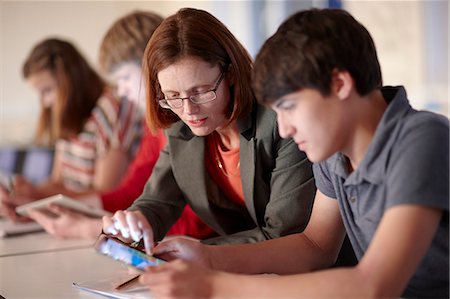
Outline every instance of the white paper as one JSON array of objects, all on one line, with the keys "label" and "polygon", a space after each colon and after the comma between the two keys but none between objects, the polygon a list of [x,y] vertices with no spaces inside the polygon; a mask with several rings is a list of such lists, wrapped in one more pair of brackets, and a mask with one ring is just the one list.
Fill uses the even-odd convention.
[{"label": "white paper", "polygon": [[115,287],[133,276],[135,276],[134,275],[126,275],[117,275],[110,277],[98,280],[78,283],[74,282],[73,286],[81,290],[96,294],[102,295],[110,298],[129,299],[151,299],[152,297],[150,293],[148,288],[144,286],[137,281],[119,290],[116,290]]}]

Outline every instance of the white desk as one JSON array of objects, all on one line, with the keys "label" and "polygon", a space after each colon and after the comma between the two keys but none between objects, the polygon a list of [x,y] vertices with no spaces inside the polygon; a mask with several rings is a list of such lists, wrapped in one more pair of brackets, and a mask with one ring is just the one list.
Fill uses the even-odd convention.
[{"label": "white desk", "polygon": [[0,257],[3,257],[13,255],[18,255],[62,250],[81,248],[87,248],[92,246],[94,242],[93,240],[73,239],[59,239],[44,232],[37,233],[33,233],[25,235],[4,238],[0,238]]},{"label": "white desk", "polygon": [[0,294],[8,299],[39,298],[53,299],[54,298],[103,298],[100,296],[91,294],[73,287],[71,283],[90,281],[127,273],[127,269],[119,263],[95,252],[94,248],[90,248],[57,251],[11,256],[5,256],[0,258]]},{"label": "white desk", "polygon": [[[59,239],[44,232],[30,234],[6,238],[0,238],[0,296],[10,299],[46,298],[44,299],[86,298],[99,299],[104,297],[87,292],[74,287],[73,283],[97,282],[103,280],[115,279],[114,285],[129,276],[127,267],[105,256],[98,254],[93,247],[94,240],[72,239]],[[143,296],[148,297],[147,291],[144,287]]]}]

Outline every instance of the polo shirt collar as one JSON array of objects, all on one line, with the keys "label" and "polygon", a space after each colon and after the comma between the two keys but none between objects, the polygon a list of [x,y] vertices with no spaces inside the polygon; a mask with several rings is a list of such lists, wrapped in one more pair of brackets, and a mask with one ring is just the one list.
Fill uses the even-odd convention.
[{"label": "polo shirt collar", "polygon": [[347,158],[342,153],[338,153],[331,157],[328,161],[332,167],[329,168],[338,176],[342,177],[345,181],[344,185],[356,185],[365,180],[378,185],[382,182],[389,153],[395,141],[395,137],[392,134],[399,121],[407,114],[411,111],[411,107],[407,99],[404,87],[399,86],[397,87],[383,87],[381,90],[383,96],[388,103],[388,106],[381,119],[366,153],[358,168],[353,173],[349,174],[347,167]]}]

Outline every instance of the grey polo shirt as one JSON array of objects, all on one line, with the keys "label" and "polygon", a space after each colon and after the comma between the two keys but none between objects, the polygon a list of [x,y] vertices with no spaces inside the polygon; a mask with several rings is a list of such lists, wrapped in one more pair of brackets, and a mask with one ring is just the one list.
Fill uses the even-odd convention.
[{"label": "grey polo shirt", "polygon": [[366,154],[357,169],[350,174],[347,168],[347,158],[339,152],[327,160],[313,166],[317,188],[325,195],[337,199],[346,230],[358,259],[362,258],[372,239],[384,212],[391,207],[400,204],[413,204],[442,209],[444,213],[437,232],[425,257],[404,292],[403,297],[426,297],[441,298],[449,296],[449,221],[449,123],[448,118],[429,112],[415,110],[409,105],[404,87],[383,87],[382,93],[389,105],[378,126]]}]

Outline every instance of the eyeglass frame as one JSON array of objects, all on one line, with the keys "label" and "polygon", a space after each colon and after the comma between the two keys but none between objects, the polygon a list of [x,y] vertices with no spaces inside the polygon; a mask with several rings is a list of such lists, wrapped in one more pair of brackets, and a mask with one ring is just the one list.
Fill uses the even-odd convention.
[{"label": "eyeglass frame", "polygon": [[[183,107],[184,101],[182,100],[188,100],[192,103],[198,105],[204,104],[213,101],[217,98],[217,96],[216,92],[225,76],[226,71],[222,71],[220,76],[216,83],[215,84],[214,88],[211,89],[203,92],[199,92],[183,98],[164,99],[158,100],[158,103],[162,108],[167,109],[179,109]],[[192,100],[192,97],[208,93],[213,91],[214,95],[213,99],[202,102],[196,102]],[[179,107],[174,107],[170,106],[168,101],[172,101],[174,100],[181,100],[180,105]]]}]

